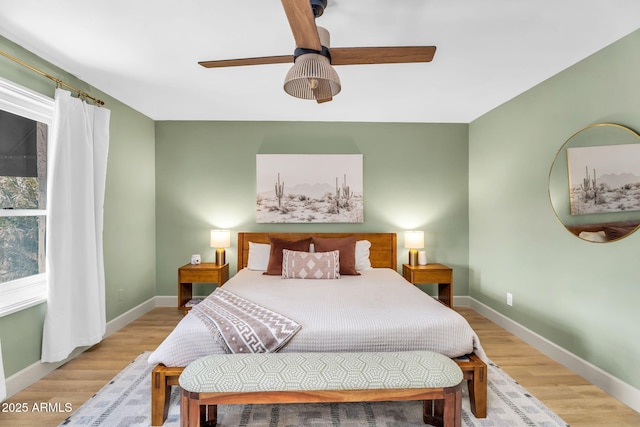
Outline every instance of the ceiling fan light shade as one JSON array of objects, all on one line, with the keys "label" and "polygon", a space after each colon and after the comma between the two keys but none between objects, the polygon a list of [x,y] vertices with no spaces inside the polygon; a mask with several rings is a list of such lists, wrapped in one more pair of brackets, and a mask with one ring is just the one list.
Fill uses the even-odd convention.
[{"label": "ceiling fan light shade", "polygon": [[285,77],[284,86],[284,90],[290,95],[298,98],[318,101],[329,100],[340,92],[341,88],[340,80],[335,70],[330,63],[329,58],[319,54],[312,53],[308,53],[297,57],[294,64]]}]

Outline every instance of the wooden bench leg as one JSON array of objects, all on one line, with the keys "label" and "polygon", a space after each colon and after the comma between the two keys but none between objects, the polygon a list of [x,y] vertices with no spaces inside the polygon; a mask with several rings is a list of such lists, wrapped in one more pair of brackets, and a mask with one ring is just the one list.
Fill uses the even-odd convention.
[{"label": "wooden bench leg", "polygon": [[215,427],[215,419],[211,425],[205,419],[203,423],[202,417],[206,418],[206,406],[200,404],[200,394],[196,392],[190,392],[182,389],[180,403],[180,427],[200,427],[211,426]]},{"label": "wooden bench leg", "polygon": [[153,368],[151,380],[151,426],[162,426],[167,417],[169,408],[169,399],[171,392],[171,387],[168,383],[166,376],[166,372],[165,367],[160,365]]},{"label": "wooden bench leg", "polygon": [[486,418],[487,414],[487,366],[477,355],[471,354],[468,361],[462,360],[456,360],[457,365],[462,369],[464,378],[467,382],[469,397],[471,411],[476,418]]},{"label": "wooden bench leg", "polygon": [[167,418],[170,403],[171,389],[172,386],[179,386],[179,377],[184,369],[183,367],[169,367],[159,364],[152,370],[151,377],[151,426],[162,426]]},{"label": "wooden bench leg", "polygon": [[217,423],[217,405],[200,405],[200,427],[216,427]]},{"label": "wooden bench leg", "polygon": [[189,424],[189,394],[186,390],[182,390],[180,397],[180,427],[187,427]]},{"label": "wooden bench leg", "polygon": [[423,403],[423,420],[424,424],[428,424],[437,427],[443,427],[443,421],[442,417],[443,413],[443,400],[425,400]]},{"label": "wooden bench leg", "polygon": [[473,371],[472,376],[467,382],[470,402],[470,407],[472,412],[476,418],[486,418],[487,414],[487,370],[486,365],[475,364]]},{"label": "wooden bench leg", "polygon": [[443,427],[461,427],[461,406],[462,397],[460,385],[459,386],[446,389],[445,393],[445,397],[442,403],[442,417]]},{"label": "wooden bench leg", "polygon": [[462,401],[461,384],[454,387],[445,388],[443,392],[443,399],[427,400],[423,401],[423,422],[437,427],[461,427],[461,418]]},{"label": "wooden bench leg", "polygon": [[423,403],[423,422],[426,424],[436,425],[437,424],[435,420],[434,411],[434,400],[424,400]]}]

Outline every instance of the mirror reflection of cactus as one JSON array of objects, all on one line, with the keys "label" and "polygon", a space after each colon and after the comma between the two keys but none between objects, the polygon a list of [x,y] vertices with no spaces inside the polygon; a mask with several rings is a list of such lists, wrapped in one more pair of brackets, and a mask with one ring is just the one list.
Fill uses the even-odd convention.
[{"label": "mirror reflection of cactus", "polygon": [[586,176],[583,180],[583,183],[579,186],[583,193],[582,197],[584,202],[592,202],[597,205],[603,202],[601,195],[601,191],[603,190],[602,185],[599,187],[597,183],[596,172],[595,167],[593,170],[593,178],[590,177],[589,172],[588,166],[585,167],[586,172]]}]

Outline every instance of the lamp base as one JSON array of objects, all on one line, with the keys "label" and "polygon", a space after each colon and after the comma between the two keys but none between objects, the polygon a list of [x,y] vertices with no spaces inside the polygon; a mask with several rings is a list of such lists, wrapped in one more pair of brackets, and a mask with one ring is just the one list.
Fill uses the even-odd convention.
[{"label": "lamp base", "polygon": [[409,252],[409,265],[413,266],[418,265],[418,250],[416,249],[410,249]]},{"label": "lamp base", "polygon": [[216,249],[215,260],[215,264],[220,266],[225,264],[226,262],[225,257],[226,253],[224,248],[218,248]]}]

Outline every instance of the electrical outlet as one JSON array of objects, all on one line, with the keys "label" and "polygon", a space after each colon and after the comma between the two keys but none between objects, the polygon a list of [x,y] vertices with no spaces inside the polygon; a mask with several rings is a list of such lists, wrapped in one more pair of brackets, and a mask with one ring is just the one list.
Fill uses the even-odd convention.
[{"label": "electrical outlet", "polygon": [[123,302],[125,298],[124,291],[124,289],[119,289],[118,292],[118,298],[119,302]]},{"label": "electrical outlet", "polygon": [[512,306],[513,304],[513,295],[511,293],[507,293],[507,305]]}]

